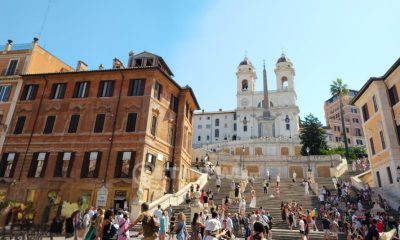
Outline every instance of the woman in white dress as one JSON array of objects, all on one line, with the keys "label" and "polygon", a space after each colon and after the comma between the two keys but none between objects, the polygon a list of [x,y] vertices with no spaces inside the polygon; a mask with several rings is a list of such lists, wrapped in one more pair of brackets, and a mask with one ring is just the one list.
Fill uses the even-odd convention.
[{"label": "woman in white dress", "polygon": [[251,193],[251,197],[252,195],[251,201],[249,207],[252,208],[256,208],[256,194],[255,190],[252,190]]}]

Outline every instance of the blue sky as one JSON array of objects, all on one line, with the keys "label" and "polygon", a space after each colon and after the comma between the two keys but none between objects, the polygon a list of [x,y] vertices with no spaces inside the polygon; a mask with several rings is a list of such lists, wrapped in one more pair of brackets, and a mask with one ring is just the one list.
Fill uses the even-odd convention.
[{"label": "blue sky", "polygon": [[14,0],[1,2],[0,19],[0,44],[5,43],[7,39],[13,39],[15,43],[29,42],[40,33],[40,44],[75,68],[77,60],[84,60],[92,70],[100,64],[110,67],[114,57],[120,58],[126,65],[129,50],[138,53],[145,50],[162,56],[175,74],[176,81],[183,85],[189,84],[194,90],[202,109],[208,111],[220,109],[229,110],[236,108],[236,68],[246,53],[256,67],[258,75],[257,88],[262,90],[262,60],[266,61],[270,89],[275,89],[275,78],[273,71],[276,62],[283,50],[292,61],[296,70],[295,84],[302,118],[311,112],[323,121],[323,101],[330,97],[329,86],[332,80],[341,77],[350,88],[358,90],[372,76],[380,76],[400,57],[400,33],[399,29],[400,17],[400,1],[338,0],[325,1],[315,0],[282,0],[278,1],[260,0],[247,1],[231,0],[139,0],[132,1],[108,0],[51,0],[46,22],[41,28],[49,0]]}]

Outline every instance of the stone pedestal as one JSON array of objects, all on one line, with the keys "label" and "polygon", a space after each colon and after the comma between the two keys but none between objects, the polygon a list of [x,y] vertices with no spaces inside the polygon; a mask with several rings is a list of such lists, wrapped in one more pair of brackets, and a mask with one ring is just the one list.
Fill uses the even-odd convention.
[{"label": "stone pedestal", "polygon": [[136,197],[135,198],[131,203],[130,208],[130,219],[133,221],[138,217],[141,212],[141,204],[143,203],[141,200],[141,198],[143,194],[143,190],[140,188],[139,188],[136,193]]},{"label": "stone pedestal", "polygon": [[199,213],[203,210],[203,206],[200,201],[200,200],[201,193],[198,191],[195,192],[194,193],[194,200],[193,198],[191,204],[190,202],[191,215],[190,219],[193,219],[194,213]]}]

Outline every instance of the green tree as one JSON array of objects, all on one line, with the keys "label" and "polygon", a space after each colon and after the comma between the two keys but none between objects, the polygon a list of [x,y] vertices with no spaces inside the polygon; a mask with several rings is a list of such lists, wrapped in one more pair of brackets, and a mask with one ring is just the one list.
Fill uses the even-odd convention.
[{"label": "green tree", "polygon": [[348,85],[343,83],[342,79],[338,78],[334,80],[330,86],[330,91],[333,96],[337,95],[339,98],[340,110],[340,114],[342,129],[341,127],[342,132],[344,145],[345,147],[345,155],[346,159],[349,159],[349,149],[347,140],[347,136],[345,126],[345,122],[343,110],[343,96],[347,95],[348,94],[348,90],[347,86]]},{"label": "green tree", "polygon": [[301,121],[300,137],[302,145],[301,151],[302,155],[307,155],[306,147],[309,147],[310,151],[309,152],[310,155],[320,155],[327,147],[325,139],[325,132],[322,126],[323,126],[319,119],[310,113],[309,115],[305,116],[304,121]]}]

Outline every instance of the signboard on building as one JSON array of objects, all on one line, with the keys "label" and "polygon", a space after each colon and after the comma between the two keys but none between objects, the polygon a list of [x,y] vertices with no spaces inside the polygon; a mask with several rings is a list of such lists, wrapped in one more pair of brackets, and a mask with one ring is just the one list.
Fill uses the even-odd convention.
[{"label": "signboard on building", "polygon": [[101,207],[105,207],[107,204],[108,189],[104,186],[103,186],[98,190],[97,195],[96,206]]}]

